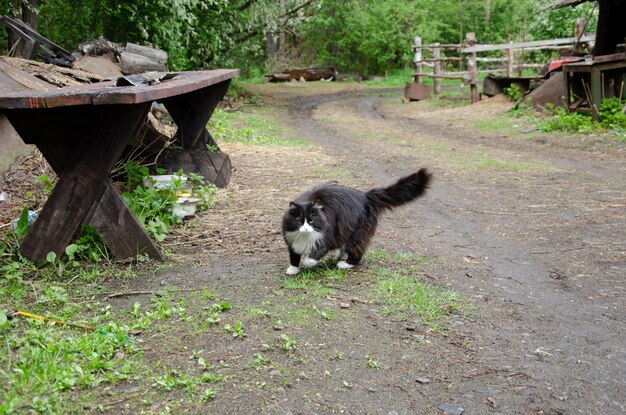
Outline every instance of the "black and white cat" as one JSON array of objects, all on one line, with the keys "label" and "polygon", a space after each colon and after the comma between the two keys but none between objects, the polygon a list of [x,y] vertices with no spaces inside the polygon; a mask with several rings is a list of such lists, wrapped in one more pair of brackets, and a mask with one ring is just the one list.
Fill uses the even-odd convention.
[{"label": "black and white cat", "polygon": [[339,259],[336,267],[344,269],[352,268],[361,260],[376,230],[379,215],[383,212],[408,203],[422,196],[430,185],[432,174],[423,168],[417,172],[400,179],[394,184],[385,188],[377,188],[364,192],[336,184],[322,185],[304,193],[291,203],[283,218],[282,228],[284,239],[288,246],[290,257],[290,265],[287,269],[286,274],[295,275],[300,271],[300,267],[306,268],[315,266],[322,257],[331,252]]}]

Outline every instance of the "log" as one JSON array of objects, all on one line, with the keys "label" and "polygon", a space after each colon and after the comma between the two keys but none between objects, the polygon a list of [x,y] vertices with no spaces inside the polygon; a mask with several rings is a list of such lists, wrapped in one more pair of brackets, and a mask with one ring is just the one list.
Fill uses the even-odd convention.
[{"label": "log", "polygon": [[329,67],[327,68],[319,68],[297,69],[287,70],[280,73],[269,75],[265,75],[269,78],[269,82],[285,82],[293,80],[297,81],[302,79],[306,81],[336,80],[337,74],[335,68]]},{"label": "log", "polygon": [[124,74],[135,74],[152,71],[166,72],[168,69],[166,64],[157,61],[145,56],[125,51],[120,54],[120,59],[121,69]]},{"label": "log", "polygon": [[167,52],[162,50],[140,45],[128,42],[125,47],[125,51],[131,53],[147,57],[162,64],[167,64],[168,56]]}]

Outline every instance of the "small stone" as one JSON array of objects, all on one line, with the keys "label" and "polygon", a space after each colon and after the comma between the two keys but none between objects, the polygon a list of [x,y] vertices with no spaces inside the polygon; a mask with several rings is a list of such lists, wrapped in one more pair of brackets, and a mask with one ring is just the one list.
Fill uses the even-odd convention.
[{"label": "small stone", "polygon": [[342,302],[341,304],[340,302],[340,307],[343,309],[349,309],[351,307],[350,303]]},{"label": "small stone", "polygon": [[285,327],[279,324],[277,324],[273,326],[273,329],[277,331],[283,330],[284,328]]},{"label": "small stone", "polygon": [[462,415],[464,411],[464,408],[458,406],[447,404],[440,404],[437,408],[447,414],[452,415]]},{"label": "small stone", "polygon": [[165,280],[161,280],[160,283],[161,286],[163,286],[167,285],[167,282]]},{"label": "small stone", "polygon": [[419,377],[418,379],[417,377],[417,382],[423,384],[427,384],[431,382],[431,380],[429,378],[425,377]]},{"label": "small stone", "polygon": [[279,371],[281,370],[275,369],[269,372],[269,373],[271,377],[273,377],[280,376],[281,372]]},{"label": "small stone", "polygon": [[419,342],[424,342],[425,340],[425,336],[423,335],[415,335],[414,334],[413,339]]},{"label": "small stone", "polygon": [[277,387],[276,390],[276,392],[281,394],[285,393],[285,388],[281,387]]}]

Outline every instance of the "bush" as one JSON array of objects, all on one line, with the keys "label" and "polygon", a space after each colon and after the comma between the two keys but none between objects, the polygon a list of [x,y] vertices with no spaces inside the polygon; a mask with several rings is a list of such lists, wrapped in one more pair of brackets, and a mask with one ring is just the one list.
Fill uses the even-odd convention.
[{"label": "bush", "polygon": [[541,121],[539,125],[540,130],[545,132],[552,131],[557,131],[587,133],[604,130],[621,131],[626,130],[626,115],[621,113],[624,103],[617,98],[613,97],[603,101],[600,108],[600,122],[594,122],[591,116],[592,115],[574,112],[568,112],[565,107],[554,108],[553,106],[549,106],[547,110],[552,116]]}]

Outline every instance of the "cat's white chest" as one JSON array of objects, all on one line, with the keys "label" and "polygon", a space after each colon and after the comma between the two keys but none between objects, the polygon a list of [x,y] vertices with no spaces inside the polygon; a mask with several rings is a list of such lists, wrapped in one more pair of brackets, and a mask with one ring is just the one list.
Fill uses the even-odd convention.
[{"label": "cat's white chest", "polygon": [[295,253],[302,255],[307,255],[314,249],[317,243],[323,236],[320,232],[316,230],[305,221],[303,225],[298,230],[286,233],[286,238],[290,246]]}]

